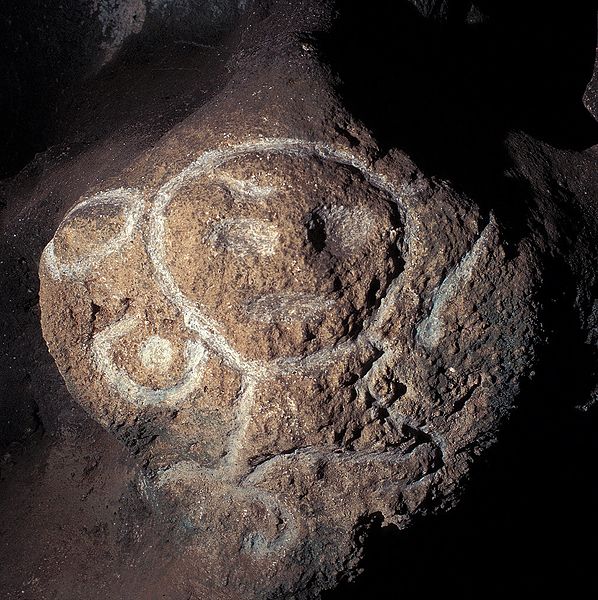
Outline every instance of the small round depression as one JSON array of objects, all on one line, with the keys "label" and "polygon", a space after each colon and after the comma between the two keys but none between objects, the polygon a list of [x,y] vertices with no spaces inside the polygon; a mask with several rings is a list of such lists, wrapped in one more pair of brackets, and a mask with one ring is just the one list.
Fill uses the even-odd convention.
[{"label": "small round depression", "polygon": [[169,369],[173,361],[174,351],[172,343],[168,340],[157,335],[152,335],[140,345],[138,353],[141,364],[146,371],[163,373]]}]

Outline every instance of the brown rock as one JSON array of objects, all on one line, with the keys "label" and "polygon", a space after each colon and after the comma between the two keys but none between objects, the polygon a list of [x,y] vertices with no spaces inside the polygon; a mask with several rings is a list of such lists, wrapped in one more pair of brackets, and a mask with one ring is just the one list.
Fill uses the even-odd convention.
[{"label": "brown rock", "polygon": [[537,338],[536,267],[533,246],[525,239],[507,249],[499,223],[445,185],[425,179],[402,154],[381,156],[367,131],[351,119],[332,90],[329,75],[300,40],[281,44],[260,75],[252,71],[267,50],[261,45],[239,59],[237,73],[221,93],[164,138],[117,179],[104,181],[69,210],[44,252],[40,266],[42,325],[46,342],[74,398],[145,461],[138,487],[148,503],[172,522],[177,537],[194,556],[205,587],[248,598],[311,598],[356,569],[367,527],[380,519],[404,528],[419,514],[450,505],[475,456],[489,444],[534,365]]},{"label": "brown rock", "polygon": [[[43,329],[48,345],[75,398],[98,420],[143,455],[149,464],[140,481],[147,498],[162,509],[172,507],[204,560],[213,561],[214,585],[235,575],[238,586],[251,585],[259,596],[316,577],[315,588],[327,585],[356,553],[355,532],[364,519],[380,513],[386,521],[404,527],[430,496],[444,499],[466,472],[470,455],[494,430],[529,366],[533,335],[533,259],[524,244],[515,258],[507,258],[495,219],[484,224],[471,204],[420,179],[416,184],[391,180],[348,149],[294,139],[251,139],[205,151],[179,173],[155,189],[122,188],[89,195],[68,213],[44,253],[40,274]],[[246,572],[236,569],[237,552],[243,554]]]}]

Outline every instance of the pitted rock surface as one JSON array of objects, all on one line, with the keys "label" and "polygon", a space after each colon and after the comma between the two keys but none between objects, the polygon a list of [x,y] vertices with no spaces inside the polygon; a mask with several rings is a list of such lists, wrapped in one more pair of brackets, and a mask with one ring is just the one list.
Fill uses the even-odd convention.
[{"label": "pitted rock surface", "polygon": [[180,534],[210,566],[207,576],[215,589],[224,584],[267,598],[291,591],[299,596],[330,586],[340,573],[354,567],[360,555],[359,529],[379,516],[404,528],[412,518],[441,504],[449,504],[474,455],[489,442],[533,363],[536,320],[534,257],[523,241],[515,252],[505,249],[495,217],[484,219],[471,202],[426,179],[401,180],[392,161],[375,166],[354,151],[335,145],[285,138],[242,139],[206,149],[179,172],[144,187],[142,179],[84,197],[66,216],[43,255],[40,269],[42,320],[45,339],[72,394],[92,415],[146,460],[138,485],[147,501],[172,517]]},{"label": "pitted rock surface", "polygon": [[[587,585],[592,561],[580,548],[592,507],[595,409],[596,289],[595,131],[580,103],[595,50],[594,15],[582,9],[554,12],[511,4],[430,0],[354,6],[332,0],[125,0],[43,0],[6,7],[4,38],[8,51],[5,174],[23,171],[0,184],[3,235],[0,424],[3,536],[2,598],[225,600],[328,600],[351,597],[439,594],[462,588],[465,569],[469,586],[484,589],[500,567],[505,542],[532,589]],[[567,493],[545,497],[544,488],[557,472],[567,472]],[[47,352],[39,327],[38,270],[40,266],[43,330],[58,369]],[[431,518],[455,505],[462,495],[468,500],[449,518]],[[518,578],[517,568],[496,585],[506,591]],[[58,371],[90,418],[74,406]],[[593,110],[590,83],[583,102]],[[538,533],[513,545],[525,530]],[[361,582],[344,586],[363,571]]]}]

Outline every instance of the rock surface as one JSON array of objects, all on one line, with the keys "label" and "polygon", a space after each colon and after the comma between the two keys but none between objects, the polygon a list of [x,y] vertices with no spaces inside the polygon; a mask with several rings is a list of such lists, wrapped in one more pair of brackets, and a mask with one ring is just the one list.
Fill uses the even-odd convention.
[{"label": "rock surface", "polygon": [[583,99],[584,105],[594,118],[598,121],[598,47],[596,53],[596,60],[591,78],[588,83],[584,93]]},{"label": "rock surface", "polygon": [[[328,586],[356,558],[358,530],[377,516],[403,527],[419,511],[449,500],[475,453],[486,445],[534,363],[536,316],[533,255],[523,242],[516,255],[508,258],[495,218],[485,222],[471,204],[426,182],[389,181],[346,150],[296,139],[262,138],[206,151],[179,173],[153,189],[119,188],[85,197],[66,216],[42,258],[40,296],[44,336],[73,396],[101,423],[128,444],[147,462],[140,486],[152,504],[180,513],[180,528],[193,532],[198,552],[214,563],[216,586],[221,579],[264,597],[282,585],[291,590]],[[236,568],[236,553],[242,553],[247,570]]]},{"label": "rock surface", "polygon": [[[579,436],[560,422],[542,438],[542,419],[558,402],[585,398],[586,378],[562,374],[562,354],[580,355],[573,305],[583,313],[592,302],[592,288],[572,284],[590,279],[594,211],[582,206],[593,154],[560,153],[523,135],[507,140],[513,166],[504,179],[531,187],[529,197],[489,179],[475,202],[443,182],[425,177],[399,151],[386,152],[336,95],[334,76],[320,60],[320,47],[309,34],[328,27],[324,3],[307,3],[302,11],[264,1],[222,51],[177,44],[144,66],[129,61],[99,78],[96,90],[120,90],[126,99],[121,105],[93,90],[84,97],[82,115],[66,131],[80,146],[59,146],[42,155],[8,188],[10,232],[21,245],[6,253],[19,284],[3,292],[29,312],[10,314],[14,356],[15,400],[35,399],[40,407],[50,456],[31,480],[43,482],[35,495],[15,483],[1,505],[6,515],[18,512],[19,497],[27,507],[27,526],[4,536],[7,571],[23,572],[22,588],[5,586],[9,598],[151,597],[184,598],[311,598],[358,573],[370,535],[397,530],[405,553],[382,572],[391,586],[420,587],[404,573],[429,573],[428,548],[444,559],[433,564],[450,579],[462,562],[453,555],[462,527],[426,542],[419,518],[454,505],[470,472],[518,405],[530,417],[520,434],[528,452],[517,452],[502,485],[495,483],[495,514],[514,516],[525,480],[541,490],[559,469],[570,474],[573,464],[592,462],[573,442]],[[49,347],[77,402],[130,449],[133,458],[124,469],[125,455],[70,405],[28,321],[36,318],[34,273],[41,249],[54,236],[40,264],[42,322]],[[59,532],[40,536],[38,548],[19,563],[12,548],[34,524]],[[543,529],[554,505],[572,507],[571,484],[568,492],[527,514],[515,537],[535,518]],[[547,383],[530,399],[528,382],[539,367]],[[39,508],[58,497],[55,525]],[[177,53],[183,50],[208,53],[209,62]],[[538,461],[538,449],[549,447],[551,460]],[[488,569],[486,555],[465,559]],[[547,366],[545,339],[551,340],[552,367]],[[595,316],[587,313],[584,328],[595,329]],[[84,552],[47,550],[72,544]],[[205,67],[221,61],[223,76]]]},{"label": "rock surface", "polygon": [[[257,26],[253,44],[224,90],[118,177],[89,191],[68,211],[42,256],[40,300],[44,336],[73,397],[97,420],[130,447],[144,464],[138,486],[149,505],[170,516],[178,538],[186,540],[212,589],[254,598],[313,597],[356,569],[369,527],[380,521],[404,528],[418,515],[452,503],[474,457],[487,447],[532,371],[538,337],[537,268],[533,245],[524,239],[509,249],[505,244],[499,221],[444,185],[426,179],[398,152],[380,156],[364,128],[352,121],[330,86],[330,76],[303,41],[281,45],[265,74],[254,71],[266,51]],[[301,74],[298,80],[287,80],[286,71]]]}]

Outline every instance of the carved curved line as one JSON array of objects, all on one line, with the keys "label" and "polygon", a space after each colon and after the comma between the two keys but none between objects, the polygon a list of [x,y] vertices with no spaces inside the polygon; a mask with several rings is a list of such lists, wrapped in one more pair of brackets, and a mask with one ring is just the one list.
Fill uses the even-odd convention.
[{"label": "carved curved line", "polygon": [[112,351],[113,344],[121,338],[128,334],[138,326],[139,321],[138,317],[128,317],[121,320],[103,330],[94,336],[92,343],[92,351],[96,366],[110,384],[119,394],[122,398],[141,407],[164,403],[173,404],[186,398],[199,386],[208,357],[204,346],[199,342],[187,342],[185,354],[187,359],[187,366],[183,375],[178,383],[169,388],[155,389],[144,386],[136,382],[123,370],[117,367],[113,360]]},{"label": "carved curved line", "polygon": [[470,281],[478,264],[488,254],[489,238],[497,231],[497,224],[493,215],[489,222],[484,228],[469,251],[465,253],[458,263],[446,276],[434,293],[430,313],[416,326],[417,338],[423,347],[428,350],[432,350],[437,347],[443,337],[444,315],[447,307],[455,301],[459,294],[463,292],[465,284]]},{"label": "carved curved line", "polygon": [[132,238],[137,224],[144,210],[143,196],[139,190],[131,188],[120,188],[102,192],[83,200],[68,211],[62,221],[61,226],[78,211],[86,207],[107,204],[122,205],[125,215],[125,222],[119,233],[96,249],[90,252],[86,256],[71,262],[58,260],[55,253],[54,238],[49,242],[42,254],[42,259],[54,279],[59,280],[63,277],[71,279],[81,279],[93,268],[110,255],[120,250],[124,244]]},{"label": "carved curved line", "polygon": [[303,357],[286,357],[275,359],[271,364],[271,375],[282,375],[305,374],[312,372],[319,372],[333,362],[341,360],[347,356],[356,346],[359,340],[349,340],[330,348],[324,348],[316,352]]},{"label": "carved curved line", "polygon": [[158,489],[170,483],[181,481],[193,482],[197,480],[198,476],[214,480],[229,487],[232,495],[260,502],[275,515],[279,515],[285,524],[284,531],[270,541],[257,530],[243,540],[243,548],[245,552],[258,555],[266,555],[290,548],[297,538],[298,532],[295,515],[271,493],[251,486],[244,486],[227,483],[218,477],[218,470],[206,469],[191,461],[184,461],[171,466],[159,473],[155,482]]},{"label": "carved curved line", "polygon": [[163,293],[182,314],[186,326],[196,332],[205,344],[222,358],[227,365],[242,374],[243,392],[239,400],[236,416],[236,428],[230,438],[229,447],[224,463],[230,471],[234,471],[242,438],[249,424],[254,392],[257,382],[276,372],[293,372],[306,368],[321,368],[334,359],[338,351],[345,351],[344,347],[331,350],[326,349],[305,357],[292,357],[269,364],[259,361],[248,360],[231,345],[222,333],[219,323],[207,316],[199,303],[191,301],[181,290],[167,266],[165,242],[166,224],[165,212],[175,193],[190,181],[216,168],[237,157],[256,152],[269,152],[301,157],[314,156],[323,160],[331,160],[357,169],[370,184],[390,195],[395,202],[403,222],[407,215],[401,199],[409,190],[405,187],[397,190],[384,176],[375,173],[363,162],[351,154],[322,143],[307,142],[299,139],[265,138],[239,144],[226,148],[207,151],[161,187],[155,195],[150,211],[147,251],[155,271],[157,281]]},{"label": "carved curved line", "polygon": [[320,458],[341,464],[358,464],[371,461],[382,463],[397,464],[404,462],[410,458],[414,452],[424,444],[428,444],[438,450],[442,455],[442,450],[437,441],[433,439],[431,435],[427,434],[429,438],[413,447],[409,452],[391,449],[383,451],[377,450],[370,451],[366,450],[343,450],[335,447],[315,446],[310,446],[299,448],[293,452],[273,456],[262,462],[248,475],[243,479],[242,484],[254,485],[259,483],[273,465],[304,458]]}]

